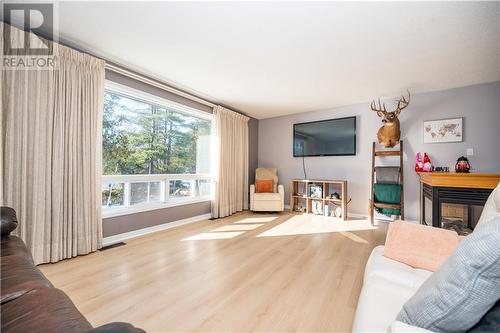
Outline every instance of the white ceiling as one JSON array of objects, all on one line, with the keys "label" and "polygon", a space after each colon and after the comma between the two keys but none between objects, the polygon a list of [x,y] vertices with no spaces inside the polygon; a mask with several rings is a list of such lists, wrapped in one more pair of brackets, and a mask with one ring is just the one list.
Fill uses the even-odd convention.
[{"label": "white ceiling", "polygon": [[218,103],[226,105],[260,119],[299,112],[316,110],[367,101],[377,96],[393,97],[410,89],[412,94],[500,80],[500,3],[494,2],[357,3],[351,2],[331,3],[277,2],[229,3],[157,2],[64,2],[59,5],[59,27],[61,40],[72,43],[103,57],[165,81]]}]

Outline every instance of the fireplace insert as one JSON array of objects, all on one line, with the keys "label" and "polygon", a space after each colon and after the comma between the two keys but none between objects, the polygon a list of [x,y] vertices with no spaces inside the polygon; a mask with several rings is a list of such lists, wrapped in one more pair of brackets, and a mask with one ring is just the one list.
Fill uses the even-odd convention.
[{"label": "fireplace insert", "polygon": [[431,186],[427,184],[423,184],[422,199],[422,222],[427,225],[454,230],[461,235],[467,235],[473,230],[481,214],[483,208],[492,190],[488,189],[462,188],[441,187]]}]

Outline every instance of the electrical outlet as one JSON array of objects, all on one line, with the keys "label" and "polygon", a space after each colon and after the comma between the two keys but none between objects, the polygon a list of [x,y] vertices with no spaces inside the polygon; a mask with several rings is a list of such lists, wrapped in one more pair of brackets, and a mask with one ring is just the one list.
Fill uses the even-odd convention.
[{"label": "electrical outlet", "polygon": [[474,155],[474,151],[473,148],[467,148],[466,154],[468,155],[466,156],[472,156]]}]

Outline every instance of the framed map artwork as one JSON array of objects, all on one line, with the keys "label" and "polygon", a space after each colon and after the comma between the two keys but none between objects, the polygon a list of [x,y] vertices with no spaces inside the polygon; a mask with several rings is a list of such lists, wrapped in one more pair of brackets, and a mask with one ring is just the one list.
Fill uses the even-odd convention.
[{"label": "framed map artwork", "polygon": [[424,121],[423,128],[423,139],[424,143],[438,143],[459,142],[463,142],[463,118],[454,118],[452,119],[435,120],[429,121]]}]

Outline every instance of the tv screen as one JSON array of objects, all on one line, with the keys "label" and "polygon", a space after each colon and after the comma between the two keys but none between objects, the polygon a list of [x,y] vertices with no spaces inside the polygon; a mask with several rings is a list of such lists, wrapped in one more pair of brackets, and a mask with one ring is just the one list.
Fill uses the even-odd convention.
[{"label": "tv screen", "polygon": [[311,156],[331,156],[356,155],[356,117],[341,118],[328,120],[294,124],[293,152],[294,157]]}]

